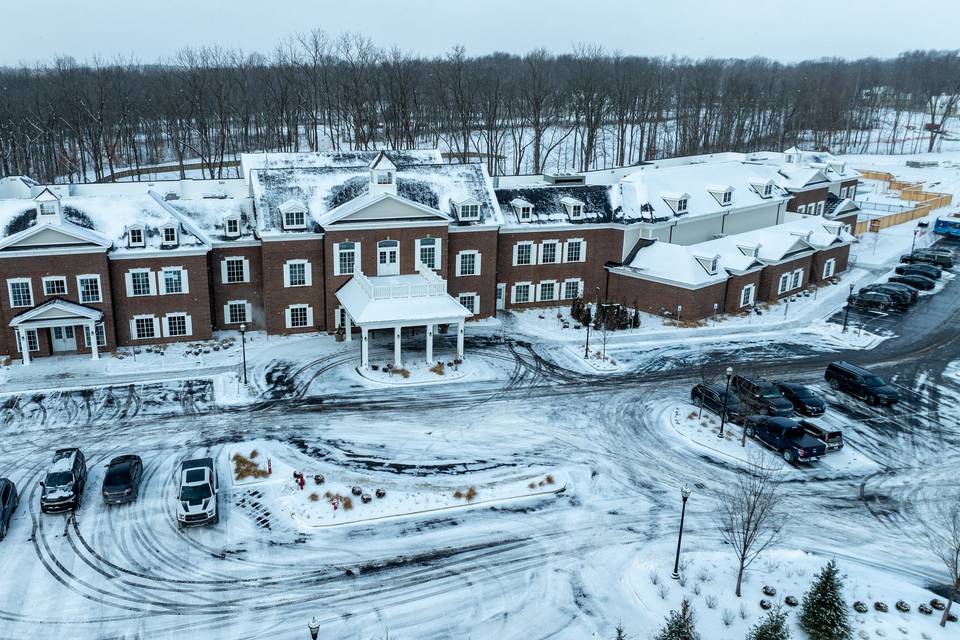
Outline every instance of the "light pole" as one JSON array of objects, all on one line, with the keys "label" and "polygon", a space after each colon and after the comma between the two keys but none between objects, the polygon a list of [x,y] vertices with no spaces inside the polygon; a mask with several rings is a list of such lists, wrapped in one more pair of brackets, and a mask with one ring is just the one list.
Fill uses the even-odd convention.
[{"label": "light pole", "polygon": [[913,236],[911,246],[911,256],[913,253],[915,248],[915,244],[917,236],[920,230],[919,228],[913,231]]},{"label": "light pole", "polygon": [[240,327],[242,346],[243,373],[243,382],[245,386],[247,383],[247,365],[245,351],[245,335],[246,327],[245,323],[241,323]]},{"label": "light pole", "polygon": [[734,370],[728,366],[726,369],[726,388],[724,398],[723,407],[721,415],[721,421],[720,430],[717,437],[724,438],[724,426],[727,413],[727,403],[731,378]]},{"label": "light pole", "polygon": [[320,622],[314,617],[308,622],[308,627],[312,640],[317,640],[319,633]]},{"label": "light pole", "polygon": [[850,282],[849,289],[849,293],[847,303],[845,309],[844,321],[842,331],[844,334],[847,330],[848,321],[850,306],[850,299],[853,294],[854,284]]},{"label": "light pole", "polygon": [[679,557],[680,553],[683,529],[685,514],[685,506],[691,493],[690,489],[685,486],[681,488],[682,504],[682,508],[680,524],[674,570],[673,569],[672,578],[676,580],[680,579],[679,570]]},{"label": "light pole", "polygon": [[585,349],[584,358],[587,359],[589,358],[589,343],[590,325],[590,321],[586,325],[586,336]]}]

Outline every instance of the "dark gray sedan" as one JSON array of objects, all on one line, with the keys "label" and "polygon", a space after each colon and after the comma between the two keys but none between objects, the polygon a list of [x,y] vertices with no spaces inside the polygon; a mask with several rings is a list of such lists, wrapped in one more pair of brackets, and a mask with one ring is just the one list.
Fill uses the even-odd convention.
[{"label": "dark gray sedan", "polygon": [[9,528],[11,519],[19,504],[19,496],[15,484],[11,481],[5,478],[0,478],[0,540],[4,539]]},{"label": "dark gray sedan", "polygon": [[114,458],[109,464],[103,483],[102,494],[106,504],[121,504],[133,501],[138,497],[142,473],[142,462],[139,456],[133,455],[125,455]]}]

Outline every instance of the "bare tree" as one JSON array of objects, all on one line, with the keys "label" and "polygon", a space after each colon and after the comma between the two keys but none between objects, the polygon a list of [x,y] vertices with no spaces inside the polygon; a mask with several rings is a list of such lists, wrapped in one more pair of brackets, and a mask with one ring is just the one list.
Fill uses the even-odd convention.
[{"label": "bare tree", "polygon": [[947,509],[938,511],[925,522],[926,533],[930,548],[934,555],[942,561],[949,575],[950,593],[946,608],[940,622],[941,627],[945,626],[950,613],[952,602],[957,599],[960,592],[960,493],[948,501]]},{"label": "bare tree", "polygon": [[732,546],[738,560],[738,574],[735,594],[740,598],[743,574],[758,555],[779,541],[784,525],[784,514],[780,509],[781,467],[764,467],[760,456],[752,456],[748,468],[739,472],[734,483],[721,491],[716,519],[723,540]]}]

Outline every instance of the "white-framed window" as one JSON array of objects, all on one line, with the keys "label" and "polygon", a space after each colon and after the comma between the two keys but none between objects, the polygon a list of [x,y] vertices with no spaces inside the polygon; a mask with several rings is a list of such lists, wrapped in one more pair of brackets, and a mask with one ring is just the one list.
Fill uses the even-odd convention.
[{"label": "white-framed window", "polygon": [[836,264],[836,258],[829,258],[824,262],[823,273],[823,278],[826,279],[831,277],[835,274]]},{"label": "white-framed window", "polygon": [[457,253],[456,276],[473,276],[480,275],[480,253],[475,250],[467,250]]},{"label": "white-framed window", "polygon": [[[21,332],[26,338],[28,352],[32,352],[39,351],[39,339],[37,330],[33,329],[26,330],[21,330]],[[22,353],[22,347],[21,343],[23,339],[22,337],[16,340],[15,339],[17,351]]]},{"label": "white-framed window", "polygon": [[346,327],[346,318],[347,316],[345,307],[339,306],[335,310],[335,315],[334,320],[335,324],[335,328]]},{"label": "white-framed window", "polygon": [[578,219],[582,217],[583,211],[583,205],[577,204],[571,206],[570,211],[570,217],[574,219]]},{"label": "white-framed window", "polygon": [[[102,322],[95,325],[95,332],[98,347],[106,347],[106,342],[105,328]],[[85,345],[89,349],[91,346],[91,339],[89,327],[85,325],[83,326]]]},{"label": "white-framed window", "polygon": [[311,327],[313,324],[313,310],[310,305],[302,304],[290,305],[285,311],[286,328],[298,328]]},{"label": "white-framed window", "polygon": [[479,296],[474,292],[467,293],[462,293],[458,294],[458,300],[460,304],[475,314],[478,313],[479,307]]},{"label": "white-framed window", "polygon": [[753,304],[755,299],[755,284],[751,283],[751,284],[746,285],[741,289],[740,300],[740,307],[748,306]]},{"label": "white-framed window", "polygon": [[284,218],[283,225],[285,229],[301,229],[306,227],[306,213],[303,209],[296,208],[284,212]]},{"label": "white-framed window", "polygon": [[515,304],[526,303],[530,302],[532,300],[531,295],[531,291],[532,283],[526,282],[516,283],[512,289],[512,297],[511,302]]},{"label": "white-framed window", "polygon": [[98,303],[102,302],[102,294],[100,278],[98,274],[77,275],[77,286],[79,294],[81,304]]},{"label": "white-framed window", "polygon": [[393,171],[376,171],[376,183],[380,185],[388,185],[393,183]]},{"label": "white-framed window", "polygon": [[823,216],[825,208],[825,204],[824,201],[821,201],[817,203],[816,210],[816,215],[821,216]]},{"label": "white-framed window", "polygon": [[49,276],[42,278],[44,293],[47,296],[59,296],[66,295],[67,291],[67,281],[65,277],[61,276]]},{"label": "white-framed window", "polygon": [[521,206],[519,210],[519,221],[529,221],[532,216],[532,206]]},{"label": "white-framed window", "polygon": [[42,202],[40,205],[40,215],[45,216],[49,216],[56,215],[58,207],[56,202]]},{"label": "white-framed window", "polygon": [[157,293],[154,275],[149,269],[144,268],[142,269],[131,269],[126,273],[127,297],[132,297],[154,295]]},{"label": "white-framed window", "polygon": [[429,268],[435,270],[440,269],[441,259],[441,255],[440,251],[441,241],[439,238],[421,238],[416,240],[416,250],[420,263]]},{"label": "white-framed window", "polygon": [[540,247],[540,264],[552,264],[560,262],[559,249],[560,242],[556,240],[549,240],[543,242]]},{"label": "white-framed window", "polygon": [[791,273],[791,290],[799,288],[802,286],[804,271],[803,269],[798,269]]},{"label": "white-framed window", "polygon": [[131,247],[142,247],[145,245],[144,232],[143,228],[138,226],[133,226],[128,229],[128,245]]},{"label": "white-framed window", "polygon": [[221,263],[221,275],[223,284],[242,283],[250,282],[250,277],[249,262],[247,258],[241,257],[225,257]]},{"label": "white-framed window", "polygon": [[557,299],[557,285],[556,281],[543,281],[539,283],[538,288],[537,301],[552,301]]},{"label": "white-framed window", "polygon": [[312,274],[311,263],[303,259],[296,259],[285,262],[283,269],[284,287],[293,287],[312,286]]},{"label": "white-framed window", "polygon": [[525,241],[514,244],[513,266],[523,265],[529,265],[534,264],[534,243],[529,241]]},{"label": "white-framed window", "polygon": [[562,295],[562,299],[569,300],[573,299],[581,295],[583,290],[583,281],[580,279],[568,279],[563,282]]},{"label": "white-framed window", "polygon": [[352,275],[356,265],[360,264],[359,260],[360,252],[360,243],[348,242],[334,244],[334,276]]},{"label": "white-framed window", "polygon": [[176,245],[178,241],[178,231],[176,227],[172,225],[163,227],[162,232],[162,245],[167,246]]},{"label": "white-framed window", "polygon": [[162,320],[164,337],[180,337],[192,335],[192,317],[184,312],[166,313]]},{"label": "white-framed window", "polygon": [[134,317],[130,320],[131,330],[131,339],[139,340],[156,338],[160,336],[160,319],[153,315],[139,315]]},{"label": "white-framed window", "polygon": [[181,267],[163,267],[159,274],[159,287],[161,295],[168,295],[189,293],[188,275],[186,270]]},{"label": "white-framed window", "polygon": [[227,302],[224,306],[224,324],[237,324],[250,322],[252,314],[252,306],[247,300],[233,300]]},{"label": "white-framed window", "polygon": [[234,238],[240,236],[240,219],[236,216],[230,216],[225,219],[224,225],[225,235],[228,237]]},{"label": "white-framed window", "polygon": [[10,303],[11,307],[32,307],[34,303],[33,301],[32,284],[31,279],[26,278],[7,279]]},{"label": "white-framed window", "polygon": [[688,201],[686,198],[682,198],[677,201],[677,210],[676,208],[677,213],[685,213],[688,209]]},{"label": "white-framed window", "polygon": [[772,184],[766,184],[763,189],[763,194],[765,197],[769,197],[772,195],[772,191],[773,187]]},{"label": "white-framed window", "polygon": [[778,294],[782,294],[789,291],[792,274],[788,272],[781,275],[779,279],[778,286]]},{"label": "white-framed window", "polygon": [[586,240],[580,239],[571,239],[566,241],[564,255],[564,262],[584,262],[586,259]]},{"label": "white-framed window", "polygon": [[474,220],[479,218],[479,204],[470,203],[472,204],[464,204],[459,207],[459,217],[463,220]]},{"label": "white-framed window", "polygon": [[721,201],[723,205],[729,205],[732,201],[732,192],[728,190],[722,193]]}]

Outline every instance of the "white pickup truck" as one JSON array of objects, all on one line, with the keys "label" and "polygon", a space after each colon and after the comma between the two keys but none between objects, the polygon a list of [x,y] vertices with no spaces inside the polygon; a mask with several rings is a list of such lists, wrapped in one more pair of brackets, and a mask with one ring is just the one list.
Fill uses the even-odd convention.
[{"label": "white pickup truck", "polygon": [[215,466],[212,457],[184,461],[181,465],[179,473],[179,489],[176,508],[178,527],[216,524],[219,520],[218,500],[219,484]]}]

